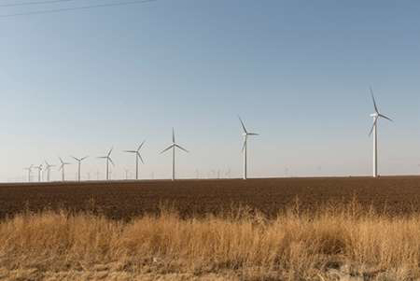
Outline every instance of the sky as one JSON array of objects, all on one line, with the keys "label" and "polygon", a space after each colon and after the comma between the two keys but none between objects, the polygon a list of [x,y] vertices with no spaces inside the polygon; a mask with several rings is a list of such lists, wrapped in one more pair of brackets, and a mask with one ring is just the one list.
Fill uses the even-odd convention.
[{"label": "sky", "polygon": [[[240,177],[242,172],[242,131],[237,115],[241,116],[249,130],[261,134],[249,141],[249,177],[319,176],[362,176],[372,174],[372,138],[368,136],[372,121],[373,107],[368,87],[373,86],[380,111],[394,119],[393,123],[383,120],[379,124],[379,174],[420,174],[420,16],[420,1],[362,0],[349,1],[211,0],[158,0],[150,3],[25,16],[3,17],[12,14],[43,10],[118,2],[114,0],[77,0],[64,3],[35,6],[1,7],[18,0],[0,0],[0,182],[26,180],[25,167],[47,161],[57,165],[59,156],[72,163],[66,170],[67,179],[74,179],[78,167],[69,156],[90,156],[82,165],[82,178],[104,178],[105,162],[98,158],[114,146],[112,179],[125,178],[125,169],[130,169],[130,178],[134,175],[135,156],[121,151],[135,148],[146,139],[142,154],[146,164],[140,166],[140,178],[169,178],[171,174],[171,154],[160,154],[171,142],[171,129],[175,128],[177,142],[191,152],[177,154],[177,173],[180,178],[213,177],[220,171],[220,176]],[[60,174],[55,167],[51,178],[59,180]]]}]

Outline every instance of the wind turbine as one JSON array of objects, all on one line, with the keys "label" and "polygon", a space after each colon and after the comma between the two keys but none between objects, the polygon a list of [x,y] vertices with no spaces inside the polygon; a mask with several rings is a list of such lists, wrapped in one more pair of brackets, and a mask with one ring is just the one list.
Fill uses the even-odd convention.
[{"label": "wind turbine", "polygon": [[70,156],[78,162],[78,171],[77,178],[80,183],[81,177],[81,162],[89,157],[87,156],[86,156],[82,158],[77,158],[73,156]]},{"label": "wind turbine", "polygon": [[33,166],[34,165],[30,165],[29,167],[23,169],[26,170],[28,171],[28,182],[31,182],[31,174]]},{"label": "wind turbine", "polygon": [[141,156],[140,151],[143,146],[145,142],[146,141],[143,141],[136,150],[125,150],[124,152],[128,153],[132,153],[135,154],[136,160],[136,180],[140,179],[139,178],[139,158],[144,165],[144,162]]},{"label": "wind turbine", "polygon": [[61,169],[62,175],[62,181],[65,181],[65,167],[66,165],[70,165],[70,163],[66,162],[63,161],[61,157],[59,157],[59,159],[61,163],[60,167],[59,168],[59,172]]},{"label": "wind turbine", "polygon": [[38,182],[41,182],[41,172],[43,167],[41,163],[39,166],[34,166],[33,168],[37,170],[38,170]]},{"label": "wind turbine", "polygon": [[110,156],[113,150],[113,148],[111,148],[106,156],[97,157],[100,159],[106,159],[106,180],[109,180],[109,164],[111,161],[111,163],[114,167],[115,165]]},{"label": "wind turbine", "polygon": [[228,168],[228,169],[225,175],[226,175],[227,178],[231,178],[231,168]]},{"label": "wind turbine", "polygon": [[260,134],[249,132],[248,132],[244,124],[244,123],[240,117],[239,115],[238,117],[241,123],[243,130],[243,134],[244,140],[243,144],[242,151],[244,155],[243,162],[244,160],[243,167],[243,179],[246,180],[247,178],[247,168],[248,146],[248,137],[251,136],[257,136]]},{"label": "wind turbine", "polygon": [[175,137],[175,132],[173,127],[172,129],[172,144],[161,152],[161,154],[162,154],[167,151],[171,149],[172,149],[173,160],[172,167],[172,180],[175,180],[175,154],[176,148],[177,148],[184,151],[188,153],[189,151],[180,146],[181,145],[176,144]]},{"label": "wind turbine", "polygon": [[47,172],[47,179],[48,183],[50,180],[50,176],[52,166],[53,167],[55,167],[55,165],[50,165],[46,160],[45,162],[46,166],[45,169]]},{"label": "wind turbine", "polygon": [[369,134],[369,136],[371,136],[373,132],[373,176],[375,179],[378,175],[378,142],[377,127],[378,121],[381,117],[387,120],[392,122],[393,120],[379,112],[375,99],[372,87],[370,87],[370,90],[373,102],[375,112],[369,116],[373,117],[373,124]]}]

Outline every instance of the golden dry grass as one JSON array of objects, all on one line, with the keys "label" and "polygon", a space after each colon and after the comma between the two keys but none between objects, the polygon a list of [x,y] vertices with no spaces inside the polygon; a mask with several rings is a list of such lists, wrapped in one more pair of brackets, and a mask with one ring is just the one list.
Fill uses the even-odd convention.
[{"label": "golden dry grass", "polygon": [[300,211],[297,205],[273,220],[269,220],[254,211],[244,208],[228,212],[222,216],[182,220],[169,208],[163,209],[159,216],[144,216],[128,222],[110,220],[87,213],[81,214],[71,214],[64,212],[44,212],[40,214],[25,213],[0,222],[0,280],[321,280],[415,280],[420,277],[420,215],[416,214],[404,217],[392,217],[372,211],[366,212],[354,202],[344,207],[333,206],[322,208],[315,214]]}]

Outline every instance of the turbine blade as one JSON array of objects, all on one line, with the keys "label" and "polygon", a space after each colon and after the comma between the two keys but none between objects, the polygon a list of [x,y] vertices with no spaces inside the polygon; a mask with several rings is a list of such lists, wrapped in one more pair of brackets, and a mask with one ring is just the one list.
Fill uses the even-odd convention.
[{"label": "turbine blade", "polygon": [[174,143],[173,145],[171,145],[162,151],[160,154],[162,154],[167,151],[173,148],[174,147]]},{"label": "turbine blade", "polygon": [[182,147],[176,144],[175,143],[175,147],[176,147],[188,153],[189,153],[189,151]]},{"label": "turbine blade", "polygon": [[145,139],[140,145],[137,150],[138,153],[144,144],[145,142]]},{"label": "turbine blade", "polygon": [[109,157],[107,156],[101,156],[96,158],[100,159],[107,159]]},{"label": "turbine blade", "polygon": [[113,146],[108,153],[107,156],[109,157],[111,154],[113,150]]},{"label": "turbine blade", "polygon": [[376,126],[378,118],[377,117],[374,121],[374,122],[369,133],[369,136],[371,136],[375,126]]},{"label": "turbine blade", "polygon": [[59,157],[60,162],[63,163],[63,161],[61,157]]},{"label": "turbine blade", "polygon": [[123,152],[130,153],[137,153],[137,151],[131,150],[126,150]]},{"label": "turbine blade", "polygon": [[248,133],[249,136],[259,136],[259,134],[257,133]]},{"label": "turbine blade", "polygon": [[88,156],[84,156],[86,157],[81,158],[81,162],[82,161],[86,159],[90,157]]},{"label": "turbine blade", "polygon": [[110,161],[113,166],[115,166],[114,162],[113,161],[110,157],[106,158]]},{"label": "turbine blade", "polygon": [[141,155],[139,154],[141,153],[137,153],[137,155],[140,159],[143,164],[144,164],[144,162]]},{"label": "turbine blade", "polygon": [[374,93],[372,87],[370,87],[370,91],[372,98],[374,106],[375,112],[378,113],[379,113],[377,105],[375,100]]},{"label": "turbine blade", "polygon": [[172,142],[175,143],[175,132],[173,127],[172,130]]},{"label": "turbine blade", "polygon": [[79,161],[81,160],[73,156],[70,156],[77,161]]},{"label": "turbine blade", "polygon": [[243,130],[246,134],[248,134],[247,130],[244,124],[244,123],[239,115],[238,116],[238,117],[241,123]]},{"label": "turbine blade", "polygon": [[242,150],[240,151],[244,152],[246,144],[247,144],[247,139],[249,138],[245,137],[245,139],[243,143]]},{"label": "turbine blade", "polygon": [[390,118],[382,114],[379,114],[379,116],[392,122],[394,121]]}]

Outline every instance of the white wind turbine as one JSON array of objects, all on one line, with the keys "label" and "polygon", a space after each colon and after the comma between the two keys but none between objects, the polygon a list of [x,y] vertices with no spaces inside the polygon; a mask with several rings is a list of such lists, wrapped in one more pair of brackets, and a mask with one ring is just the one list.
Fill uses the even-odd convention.
[{"label": "white wind turbine", "polygon": [[260,134],[249,132],[248,132],[244,124],[244,123],[240,117],[239,115],[238,117],[241,123],[243,130],[243,134],[244,140],[243,144],[242,151],[244,155],[243,162],[244,160],[243,167],[243,179],[246,180],[248,175],[247,176],[247,172],[248,166],[247,168],[248,162],[247,164],[248,158],[248,137],[251,136],[257,136]]},{"label": "white wind turbine", "polygon": [[380,113],[377,106],[372,88],[371,86],[370,90],[373,102],[375,112],[369,116],[373,117],[373,124],[369,134],[369,136],[371,136],[373,132],[373,176],[375,179],[378,175],[378,141],[377,126],[379,118],[383,118],[389,120],[389,121],[393,121],[393,120],[386,116]]},{"label": "white wind turbine", "polygon": [[61,169],[62,175],[62,181],[65,181],[65,167],[66,165],[70,165],[70,163],[66,162],[63,161],[61,157],[59,157],[60,162],[61,164],[59,168],[59,172]]},{"label": "white wind turbine", "polygon": [[144,165],[144,162],[140,153],[140,151],[143,146],[145,142],[146,141],[143,141],[136,150],[125,150],[124,152],[128,153],[132,153],[135,154],[136,160],[136,180],[140,179],[139,178],[139,158]]},{"label": "white wind turbine", "polygon": [[46,167],[45,165],[45,169],[47,172],[47,180],[49,183],[50,179],[51,169],[53,167],[55,167],[55,165],[51,165],[46,161],[45,160]]},{"label": "white wind turbine", "polygon": [[78,162],[78,171],[77,178],[79,182],[81,179],[81,162],[89,157],[87,156],[86,156],[82,158],[77,158],[73,156],[70,156]]},{"label": "white wind turbine", "polygon": [[130,170],[126,168],[125,170],[124,168],[125,174],[125,179],[128,180],[129,176]]},{"label": "white wind turbine", "polygon": [[172,129],[172,144],[161,152],[161,154],[162,154],[167,151],[171,149],[172,149],[173,160],[172,165],[172,180],[175,180],[175,154],[176,148],[180,149],[188,153],[189,151],[180,146],[181,145],[176,144],[175,137],[175,132],[173,128]]},{"label": "white wind turbine", "polygon": [[31,182],[31,176],[33,165],[28,166],[30,167],[28,167],[23,169],[28,171],[28,182]]},{"label": "white wind turbine", "polygon": [[97,157],[100,159],[106,159],[106,180],[109,180],[109,163],[111,163],[114,167],[115,165],[110,156],[113,150],[113,148],[111,148],[106,156]]},{"label": "white wind turbine", "polygon": [[42,169],[43,167],[41,163],[39,166],[34,166],[33,168],[37,170],[38,170],[38,182],[41,182],[41,175]]}]

